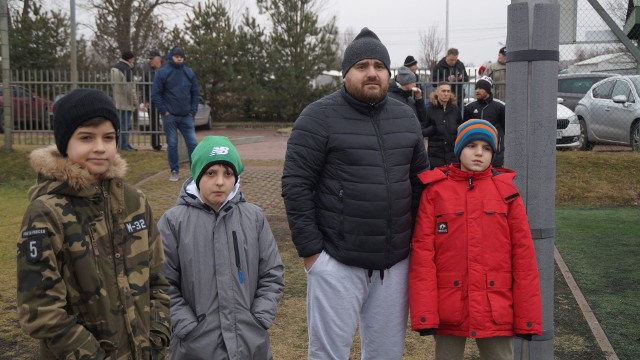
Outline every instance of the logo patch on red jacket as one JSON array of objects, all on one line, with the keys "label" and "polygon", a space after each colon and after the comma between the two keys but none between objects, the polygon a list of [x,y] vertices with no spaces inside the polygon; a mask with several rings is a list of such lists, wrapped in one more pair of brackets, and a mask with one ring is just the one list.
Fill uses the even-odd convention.
[{"label": "logo patch on red jacket", "polygon": [[447,234],[448,232],[448,223],[446,222],[441,222],[437,223],[437,232],[440,234]]}]

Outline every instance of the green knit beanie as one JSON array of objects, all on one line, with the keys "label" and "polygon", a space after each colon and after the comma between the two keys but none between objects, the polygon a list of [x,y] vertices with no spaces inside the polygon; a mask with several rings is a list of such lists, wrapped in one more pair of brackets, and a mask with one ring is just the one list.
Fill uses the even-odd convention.
[{"label": "green knit beanie", "polygon": [[223,164],[228,166],[233,169],[237,183],[239,175],[243,172],[244,168],[237,150],[228,138],[224,136],[206,136],[196,147],[192,153],[191,158],[192,161],[191,168],[192,177],[195,181],[198,188],[200,180],[206,170],[213,165],[218,164]]}]

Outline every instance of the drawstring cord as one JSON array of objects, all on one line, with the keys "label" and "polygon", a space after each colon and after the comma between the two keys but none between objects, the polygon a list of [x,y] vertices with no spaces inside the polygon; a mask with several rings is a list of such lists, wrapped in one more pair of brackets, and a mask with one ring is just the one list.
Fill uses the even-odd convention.
[{"label": "drawstring cord", "polygon": [[[374,269],[368,269],[368,273],[369,283],[371,283],[371,278],[373,274]],[[379,270],[380,272],[380,276],[381,284],[383,284],[384,274],[384,270]]]}]

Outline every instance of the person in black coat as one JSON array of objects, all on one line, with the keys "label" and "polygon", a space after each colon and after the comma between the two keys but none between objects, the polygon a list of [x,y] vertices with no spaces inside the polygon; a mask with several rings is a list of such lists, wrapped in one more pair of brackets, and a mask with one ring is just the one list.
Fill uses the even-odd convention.
[{"label": "person in black coat", "polygon": [[455,48],[451,48],[447,50],[447,55],[440,60],[434,67],[432,70],[432,83],[434,87],[439,83],[443,81],[446,81],[452,84],[452,90],[458,100],[462,102],[465,96],[463,86],[465,82],[469,82],[469,77],[466,71],[465,65],[458,59],[459,51]]},{"label": "person in black coat", "polygon": [[395,78],[390,81],[388,92],[389,97],[393,98],[407,105],[413,109],[420,123],[426,122],[426,108],[422,91],[417,85],[415,78],[415,74],[407,67],[400,67],[397,72]]},{"label": "person in black coat", "polygon": [[493,80],[489,77],[483,76],[476,82],[475,89],[476,100],[466,105],[464,111],[464,121],[472,119],[481,119],[489,121],[498,131],[498,149],[496,149],[492,163],[493,167],[502,167],[504,163],[504,158],[505,110],[505,104],[501,101],[492,97]]},{"label": "person in black coat", "polygon": [[348,359],[353,338],[359,326],[363,353],[374,359],[401,359],[403,354],[408,312],[408,261],[413,224],[423,186],[417,175],[429,168],[419,121],[411,108],[387,95],[390,77],[390,58],[386,48],[371,30],[364,28],[345,50],[342,65],[344,84],[341,89],[307,106],[295,122],[288,141],[282,179],[282,192],[293,243],[303,260],[307,278],[308,359]]},{"label": "person in black coat", "polygon": [[426,117],[425,121],[421,123],[423,136],[428,138],[428,154],[430,166],[433,168],[447,165],[456,161],[456,157],[454,153],[455,140],[457,135],[457,128],[462,122],[461,112],[457,104],[457,100],[451,89],[451,85],[447,82],[440,82],[435,91],[430,94],[429,98],[431,105],[426,110]]}]

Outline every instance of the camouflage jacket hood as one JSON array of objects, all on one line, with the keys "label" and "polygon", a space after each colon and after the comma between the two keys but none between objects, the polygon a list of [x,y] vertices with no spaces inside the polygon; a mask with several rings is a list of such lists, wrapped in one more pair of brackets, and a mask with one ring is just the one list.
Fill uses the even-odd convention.
[{"label": "camouflage jacket hood", "polygon": [[122,180],[127,168],[126,161],[117,155],[111,169],[99,180],[63,156],[53,146],[33,151],[30,156],[31,164],[38,173],[38,181],[29,191],[30,203],[24,216],[17,246],[18,318],[22,329],[31,336],[40,340],[40,359],[112,358],[117,359],[149,359],[153,350],[161,351],[169,343],[168,282],[160,273],[164,259],[161,240],[145,195]]},{"label": "camouflage jacket hood", "polygon": [[[29,192],[28,196],[30,201],[51,191],[61,195],[84,196],[94,193],[95,178],[87,171],[60,154],[55,145],[51,146],[34,150],[30,155],[30,159],[31,165],[38,175],[38,183],[43,186],[34,186]],[[102,178],[107,179],[115,179],[124,177],[128,168],[126,161],[117,153],[113,165]]]}]

